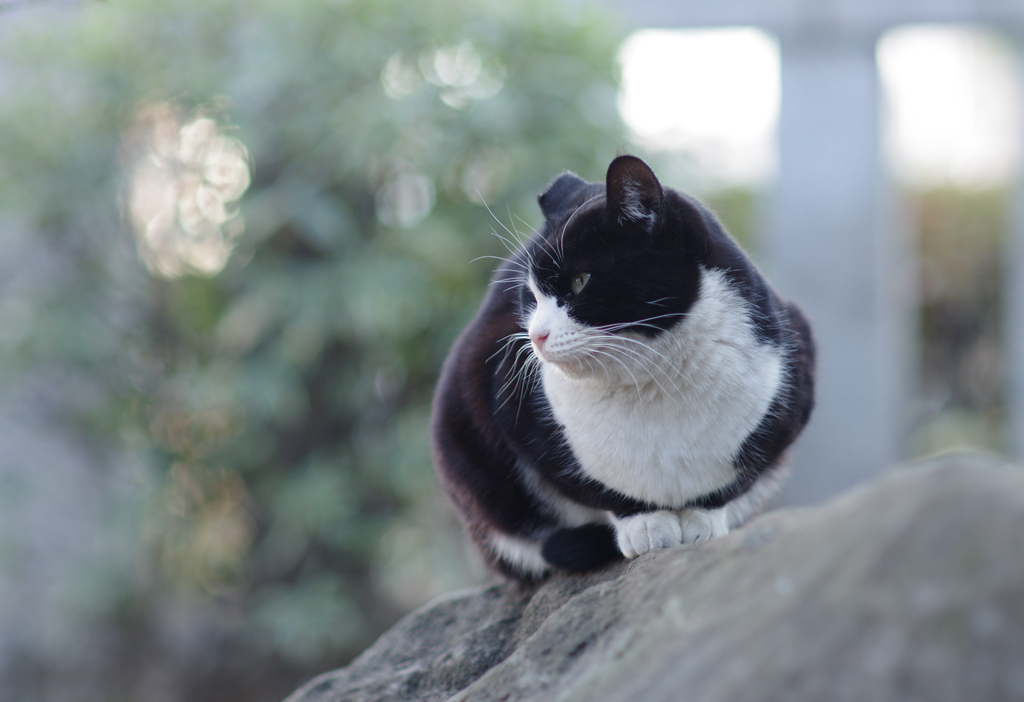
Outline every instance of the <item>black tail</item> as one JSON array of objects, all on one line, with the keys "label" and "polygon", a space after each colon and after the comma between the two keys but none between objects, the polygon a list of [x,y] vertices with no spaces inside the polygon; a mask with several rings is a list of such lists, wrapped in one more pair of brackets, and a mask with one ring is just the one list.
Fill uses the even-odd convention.
[{"label": "black tail", "polygon": [[561,529],[551,534],[543,544],[541,554],[547,562],[558,569],[574,572],[583,572],[597,569],[623,557],[616,544],[614,529],[609,525],[595,523],[573,528]]}]

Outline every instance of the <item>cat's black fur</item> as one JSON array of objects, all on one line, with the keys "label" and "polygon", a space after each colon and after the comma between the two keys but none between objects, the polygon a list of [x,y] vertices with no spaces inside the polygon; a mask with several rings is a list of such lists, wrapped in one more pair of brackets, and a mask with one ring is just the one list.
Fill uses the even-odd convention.
[{"label": "cat's black fur", "polygon": [[[472,537],[489,564],[513,577],[536,578],[553,568],[576,571],[594,568],[623,555],[616,541],[623,519],[640,515],[734,508],[733,523],[751,514],[779,470],[785,452],[806,424],[813,405],[814,347],[808,323],[796,307],[781,300],[711,213],[693,199],[663,187],[642,160],[625,155],[610,163],[605,183],[589,183],[570,173],[557,177],[538,198],[545,224],[495,272],[492,286],[476,317],[457,340],[444,367],[435,398],[432,425],[434,459],[441,481],[460,511]],[[727,283],[725,297],[750,333],[739,338],[754,352],[761,346],[781,360],[781,380],[755,427],[730,450],[731,479],[705,493],[689,497],[683,504],[627,488],[613,489],[587,474],[554,411],[527,329],[538,305],[526,279],[576,325],[607,328],[609,335],[628,335],[638,343],[655,344],[663,335],[682,334],[697,303],[712,293],[711,273]],[[689,382],[715,369],[700,369],[699,360],[665,359],[669,371],[655,369],[637,385],[636,393],[672,393],[667,374],[684,361],[690,374],[670,382]],[[592,274],[578,293],[574,292],[574,275]],[[646,441],[626,434],[616,442]],[[692,467],[679,464],[681,481]],[[752,374],[750,384],[768,382]]]}]

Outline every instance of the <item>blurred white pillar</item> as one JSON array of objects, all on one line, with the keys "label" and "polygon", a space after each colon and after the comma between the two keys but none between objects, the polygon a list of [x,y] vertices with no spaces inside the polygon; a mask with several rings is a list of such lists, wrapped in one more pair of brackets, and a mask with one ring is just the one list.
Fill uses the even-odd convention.
[{"label": "blurred white pillar", "polygon": [[790,483],[784,500],[791,505],[816,501],[871,476],[900,455],[904,436],[913,320],[910,303],[914,280],[906,253],[905,230],[897,213],[880,152],[880,85],[875,59],[875,34],[818,30],[812,33],[796,31],[780,35],[782,99],[779,127],[779,171],[762,240],[767,270],[784,296],[797,300],[811,319],[818,345],[817,405],[812,421],[796,447],[796,477]]},{"label": "blurred white pillar", "polygon": [[1004,317],[1005,366],[1008,381],[1007,404],[1007,415],[1004,429],[1006,437],[1006,450],[1017,459],[1024,459],[1024,184],[1018,183],[1011,211],[1011,227],[1007,244],[1008,249],[1003,270],[1004,282],[1005,308]]}]

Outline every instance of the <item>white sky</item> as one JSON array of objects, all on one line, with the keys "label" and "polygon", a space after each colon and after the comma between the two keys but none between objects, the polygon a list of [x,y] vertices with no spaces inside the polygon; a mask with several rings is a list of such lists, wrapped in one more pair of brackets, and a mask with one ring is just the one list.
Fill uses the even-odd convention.
[{"label": "white sky", "polygon": [[[644,148],[684,151],[693,157],[700,171],[710,179],[746,183],[764,182],[773,175],[775,160],[774,133],[778,115],[780,88],[778,48],[773,38],[757,29],[737,29],[686,31],[643,30],[630,36],[620,52],[623,79],[619,108],[637,143]],[[997,182],[1014,176],[1020,156],[1022,119],[1015,67],[1010,51],[988,34],[967,28],[910,27],[888,33],[878,45],[878,58],[884,96],[885,149],[894,175],[903,182],[920,185],[949,183],[967,185]]]}]

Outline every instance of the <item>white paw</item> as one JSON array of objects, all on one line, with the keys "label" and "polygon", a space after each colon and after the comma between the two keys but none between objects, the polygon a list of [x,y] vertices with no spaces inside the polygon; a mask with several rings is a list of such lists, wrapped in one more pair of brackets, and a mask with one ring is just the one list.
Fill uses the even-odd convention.
[{"label": "white paw", "polygon": [[682,511],[678,516],[681,528],[682,536],[681,542],[688,544],[701,543],[728,533],[728,523],[725,509],[707,510],[694,508]]},{"label": "white paw", "polygon": [[683,533],[678,514],[668,511],[657,511],[634,515],[629,517],[612,519],[616,532],[617,546],[628,560],[655,549],[666,548],[683,543]]}]

